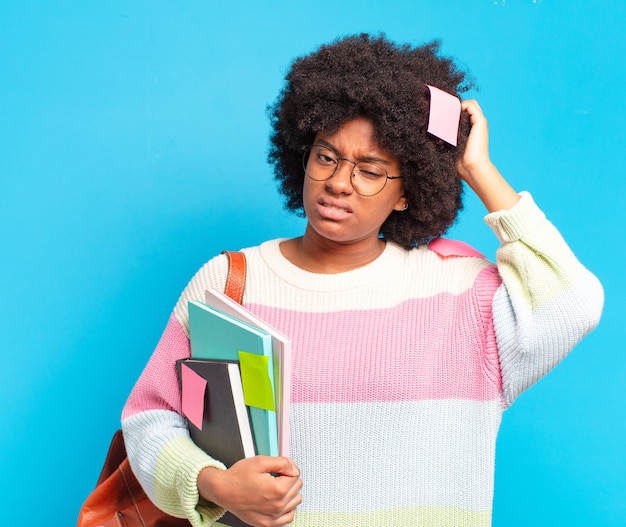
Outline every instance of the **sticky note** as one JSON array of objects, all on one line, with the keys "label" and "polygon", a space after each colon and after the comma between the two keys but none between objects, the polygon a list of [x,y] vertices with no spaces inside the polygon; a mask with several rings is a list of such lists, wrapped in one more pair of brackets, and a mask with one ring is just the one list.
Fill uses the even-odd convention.
[{"label": "sticky note", "polygon": [[273,390],[269,374],[269,357],[243,351],[239,351],[239,357],[245,404],[249,406],[275,411],[275,403]]},{"label": "sticky note", "polygon": [[182,403],[182,412],[196,428],[201,430],[202,426],[204,411],[205,397],[207,385],[207,381],[183,363],[181,365]]},{"label": "sticky note", "polygon": [[443,238],[439,238],[432,240],[429,244],[429,248],[438,254],[443,257],[454,256],[461,256],[485,258],[485,256],[468,244],[462,241]]},{"label": "sticky note", "polygon": [[431,95],[428,126],[427,131],[432,134],[457,147],[457,141],[461,109],[461,102],[457,97],[433,86],[427,85]]}]

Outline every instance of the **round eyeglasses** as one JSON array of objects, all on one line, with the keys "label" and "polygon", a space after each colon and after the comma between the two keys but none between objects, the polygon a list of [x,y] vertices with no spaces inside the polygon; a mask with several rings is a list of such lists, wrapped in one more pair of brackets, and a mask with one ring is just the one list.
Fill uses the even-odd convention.
[{"label": "round eyeglasses", "polygon": [[364,161],[355,162],[341,157],[333,150],[325,145],[315,144],[305,150],[303,157],[303,166],[306,176],[315,181],[326,181],[335,175],[341,161],[353,164],[350,181],[354,190],[361,196],[370,197],[380,193],[384,188],[388,180],[398,179],[404,176],[389,176],[385,168],[376,162]]}]

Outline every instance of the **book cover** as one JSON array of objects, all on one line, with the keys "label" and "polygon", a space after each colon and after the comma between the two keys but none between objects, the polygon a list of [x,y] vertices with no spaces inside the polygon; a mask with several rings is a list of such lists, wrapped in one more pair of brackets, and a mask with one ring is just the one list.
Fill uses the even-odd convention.
[{"label": "book cover", "polygon": [[257,454],[279,456],[277,416],[275,409],[275,387],[271,337],[269,333],[222,312],[199,301],[192,301],[188,303],[189,315],[191,350],[192,358],[239,361],[241,369],[246,404],[250,407],[250,413]]},{"label": "book cover", "polygon": [[205,294],[205,303],[224,313],[269,333],[271,335],[272,345],[274,375],[276,387],[276,406],[278,429],[279,455],[289,456],[289,414],[291,386],[291,339],[280,332],[240,304],[229,297],[222,292],[214,289],[208,289]]},{"label": "book cover", "polygon": [[248,407],[245,405],[239,364],[235,362],[197,359],[177,360],[179,377],[181,384],[183,412],[188,421],[190,436],[195,443],[212,457],[222,462],[229,467],[241,459],[254,456],[256,453]]}]

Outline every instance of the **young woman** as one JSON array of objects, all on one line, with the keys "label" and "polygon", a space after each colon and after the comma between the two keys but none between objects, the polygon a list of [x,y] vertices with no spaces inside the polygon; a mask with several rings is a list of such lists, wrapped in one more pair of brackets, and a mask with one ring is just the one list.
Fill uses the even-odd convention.
[{"label": "young woman", "polygon": [[[290,458],[259,456],[243,460],[228,468],[194,446],[182,415],[175,360],[189,356],[187,301],[204,298],[206,288],[223,289],[228,267],[225,255],[208,260],[183,291],[159,343],[123,409],[123,428],[132,468],[155,503],[174,516],[187,517],[193,526],[212,524],[227,510],[254,526],[425,526],[488,526],[491,522],[495,444],[502,413],[527,388],[552,369],[599,320],[604,295],[596,278],[582,266],[527,192],[515,192],[488,158],[488,124],[477,102],[463,100],[461,129],[457,148],[427,132],[431,85],[458,96],[469,87],[452,61],[439,55],[437,44],[414,47],[392,43],[383,36],[358,35],[338,40],[294,61],[284,87],[271,111],[273,131],[269,157],[289,209],[308,218],[302,237],[269,241],[244,251],[249,265],[244,305],[293,339]],[[501,242],[495,265],[464,244],[441,240],[461,208],[462,180],[479,196],[488,211],[486,221]]]}]

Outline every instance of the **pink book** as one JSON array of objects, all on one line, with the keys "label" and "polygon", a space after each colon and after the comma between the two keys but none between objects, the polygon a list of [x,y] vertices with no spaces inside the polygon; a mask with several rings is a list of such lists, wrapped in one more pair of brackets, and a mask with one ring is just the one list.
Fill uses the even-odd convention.
[{"label": "pink book", "polygon": [[224,313],[265,331],[271,335],[272,349],[274,360],[274,377],[277,381],[276,402],[278,429],[277,433],[278,439],[279,455],[289,456],[289,407],[291,387],[291,339],[284,335],[241,305],[220,291],[212,289],[207,289],[205,295],[205,303]]}]

